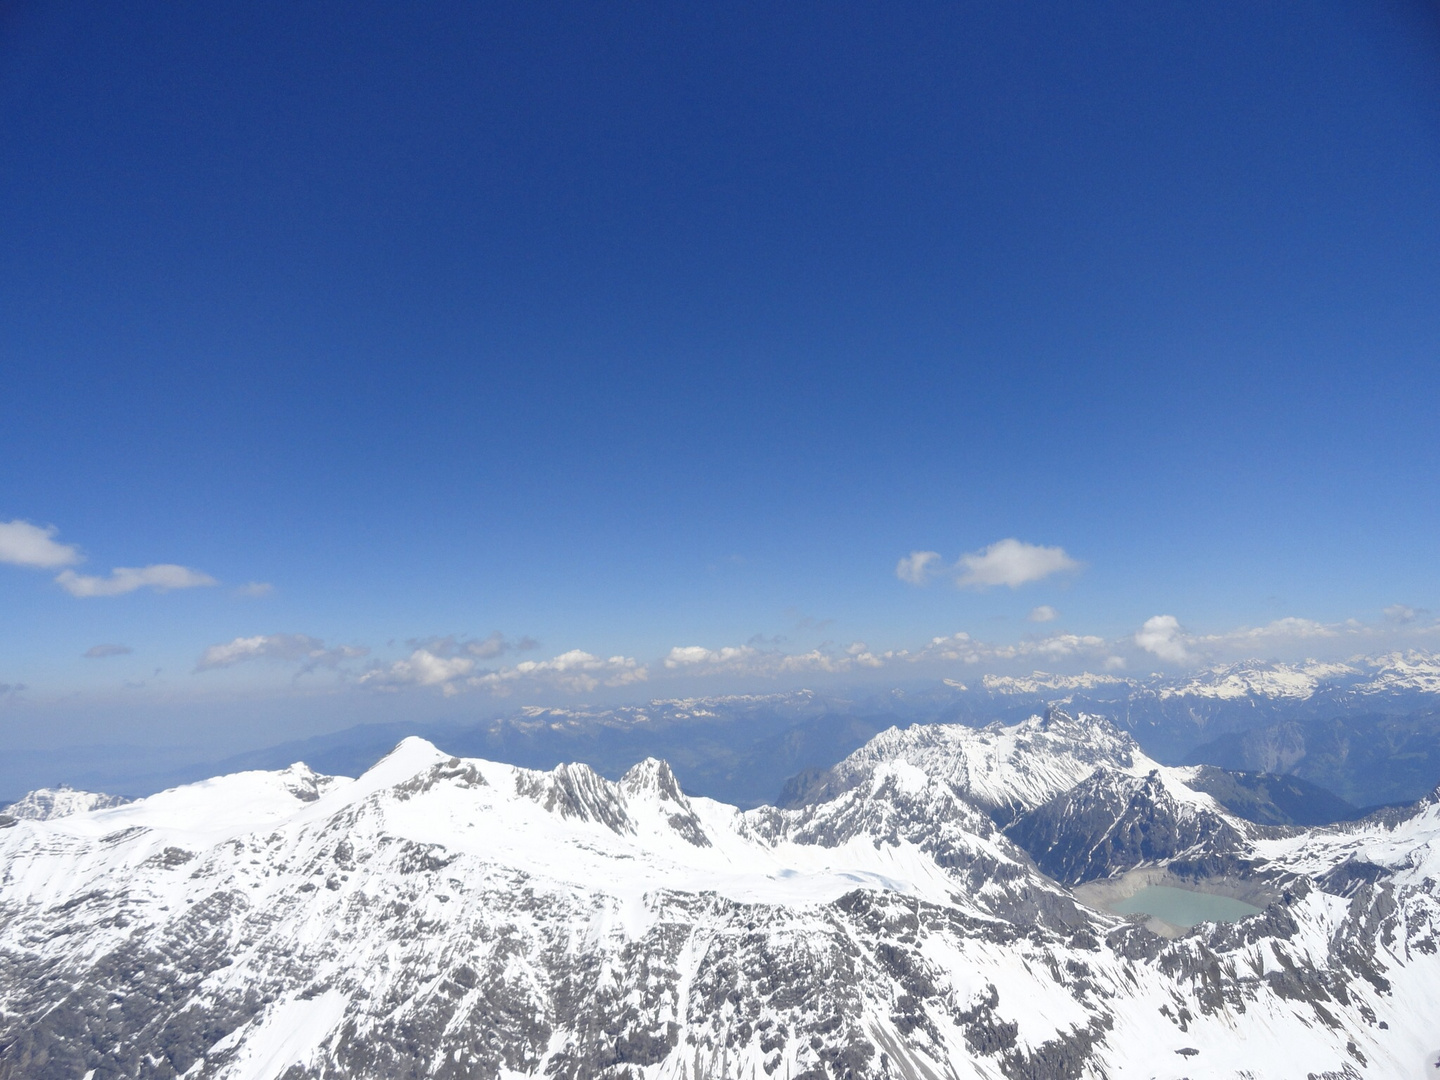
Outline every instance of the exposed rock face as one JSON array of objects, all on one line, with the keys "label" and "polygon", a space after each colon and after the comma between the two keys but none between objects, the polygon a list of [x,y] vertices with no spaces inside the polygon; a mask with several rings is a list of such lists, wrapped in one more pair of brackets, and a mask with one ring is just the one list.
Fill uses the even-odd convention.
[{"label": "exposed rock face", "polygon": [[1188,860],[1233,858],[1246,850],[1246,835],[1222,813],[1193,799],[1176,799],[1158,768],[1142,776],[1101,769],[1073,788],[1017,819],[1007,830],[1007,835],[1032,854],[1041,870],[1057,880],[1071,885],[1116,875],[1137,867],[1184,858]]},{"label": "exposed rock face", "polygon": [[[123,806],[0,829],[0,1080],[167,1078],[553,1077],[558,1078],[848,1077],[999,1078],[1393,1076],[1417,1073],[1430,1042],[1440,973],[1440,803],[1327,829],[1257,829],[1185,785],[1194,772],[1160,768],[1104,722],[1059,714],[1007,727],[891,730],[831,771],[798,808],[742,811],[683,793],[665,763],[647,759],[615,783],[575,764],[544,773],[449,755],[410,739],[358,780],[317,776],[305,769],[234,774]],[[1181,863],[1193,879],[1220,862],[1258,867],[1285,885],[1263,914],[1163,941],[1131,921],[1079,904],[1064,883]]]}]

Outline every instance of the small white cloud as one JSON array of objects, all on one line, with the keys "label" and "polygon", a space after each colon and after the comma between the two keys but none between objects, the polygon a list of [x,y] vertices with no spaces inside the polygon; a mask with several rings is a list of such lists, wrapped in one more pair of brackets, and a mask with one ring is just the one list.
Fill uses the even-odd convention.
[{"label": "small white cloud", "polygon": [[108,577],[80,575],[71,570],[64,571],[54,579],[74,597],[116,596],[147,588],[159,592],[217,585],[217,581],[208,574],[175,564],[157,564],[141,568],[116,567]]},{"label": "small white cloud", "polygon": [[1383,630],[1352,619],[1330,623],[1294,616],[1277,619],[1260,626],[1242,626],[1225,632],[1202,635],[1187,633],[1173,616],[1164,615],[1150,618],[1134,637],[1135,644],[1162,659],[1174,661],[1215,661],[1301,655],[1299,649],[1308,650],[1321,643],[1330,643],[1332,648],[1350,648],[1353,642],[1374,637]]},{"label": "small white cloud", "polygon": [[[408,659],[395,662],[386,672],[389,682],[393,684],[410,684],[428,687],[440,686],[450,692],[454,692],[450,684],[455,680],[469,674],[476,667],[476,661],[466,657],[445,657],[434,654],[425,649],[416,649]],[[367,673],[360,681],[380,681],[372,677],[373,673]]]},{"label": "small white cloud", "polygon": [[343,646],[327,649],[322,641],[304,634],[274,634],[248,637],[238,637],[227,643],[210,646],[204,652],[196,664],[195,672],[221,668],[256,660],[302,663],[304,672],[318,667],[334,667],[344,660],[359,658],[369,653],[363,646]]},{"label": "small white cloud", "polygon": [[1057,634],[1034,641],[1023,641],[1014,646],[997,650],[997,655],[1013,650],[1015,656],[1019,657],[1037,655],[1053,660],[1084,654],[1092,654],[1105,649],[1108,643],[1103,638],[1093,635]]},{"label": "small white cloud", "polygon": [[72,565],[81,561],[81,554],[75,546],[57,542],[54,537],[58,531],[54,526],[40,527],[19,519],[8,522],[0,522],[0,562],[32,568],[49,569]]},{"label": "small white cloud", "polygon": [[1285,617],[1260,627],[1246,627],[1221,635],[1214,635],[1199,639],[1205,642],[1228,643],[1239,643],[1271,639],[1304,638],[1327,638],[1337,636],[1341,631],[1337,626],[1324,624],[1314,620],[1297,617]]},{"label": "small white cloud", "polygon": [[105,658],[129,654],[133,652],[130,647],[122,644],[98,644],[89,649],[83,654],[83,658]]},{"label": "small white cloud", "polygon": [[778,667],[779,672],[787,674],[806,673],[838,673],[850,671],[856,666],[867,667],[881,667],[883,662],[868,652],[853,655],[837,656],[830,652],[817,648],[805,653],[786,655],[781,658]]},{"label": "small white cloud", "polygon": [[588,692],[599,686],[618,687],[644,681],[648,678],[648,669],[632,658],[617,655],[604,659],[576,648],[546,661],[523,661],[513,666],[477,676],[469,680],[470,684],[495,690],[517,681],[531,680],[576,692]]},{"label": "small white cloud", "polygon": [[1231,631],[1189,639],[1189,645],[1201,647],[1205,652],[1233,652],[1237,650],[1252,651],[1258,648],[1272,648],[1300,640],[1329,639],[1344,636],[1361,636],[1371,633],[1370,629],[1352,620],[1345,623],[1329,624],[1298,617],[1285,617],[1259,627],[1241,627]]},{"label": "small white cloud", "polygon": [[748,646],[729,646],[714,650],[699,646],[673,647],[664,659],[664,666],[670,670],[699,665],[734,665],[752,659],[761,654],[758,649]]},{"label": "small white cloud", "polygon": [[1053,607],[1049,605],[1041,605],[1032,609],[1027,617],[1029,622],[1038,623],[1044,623],[1054,621],[1059,618],[1059,612]]},{"label": "small white cloud", "polygon": [[1141,629],[1133,636],[1136,645],[1163,660],[1178,662],[1187,660],[1189,656],[1185,642],[1186,636],[1176,617],[1169,615],[1157,615],[1146,620]]},{"label": "small white cloud", "polygon": [[276,634],[247,637],[238,637],[227,643],[209,646],[204,652],[197,663],[196,670],[200,671],[231,666],[243,662],[261,659],[282,660],[296,660],[304,658],[314,651],[323,649],[323,642],[303,634]]},{"label": "small white cloud", "polygon": [[1126,661],[1122,656],[1112,655],[1105,659],[1104,664],[1105,670],[1110,671],[1120,670],[1126,668]]},{"label": "small white cloud", "polygon": [[237,596],[248,598],[260,598],[270,595],[274,590],[274,586],[267,582],[250,582],[238,587],[234,591]]},{"label": "small white cloud", "polygon": [[1003,585],[1012,588],[1043,579],[1057,573],[1076,570],[1081,566],[1060,547],[1049,547],[1030,544],[1011,537],[992,544],[981,551],[963,555],[956,568],[963,571],[955,581],[960,587],[980,589]]},{"label": "small white cloud", "polygon": [[883,666],[885,659],[872,653],[864,642],[854,642],[839,653],[826,647],[813,649],[805,653],[791,654],[774,649],[759,649],[752,645],[728,646],[712,649],[701,646],[678,646],[671,649],[662,662],[669,671],[697,675],[727,674],[771,678],[781,675],[808,673],[836,673]]},{"label": "small white cloud", "polygon": [[941,555],[936,551],[914,551],[898,561],[895,570],[896,576],[901,580],[914,585],[924,585],[940,571]]},{"label": "small white cloud", "polygon": [[1108,647],[1106,640],[1096,635],[1055,634],[1042,638],[1026,638],[1012,644],[1000,645],[978,640],[963,631],[952,635],[936,637],[921,650],[884,654],[885,659],[901,659],[912,663],[959,662],[967,664],[988,664],[1036,658],[1052,661],[1093,655],[1097,660],[1106,654]]}]

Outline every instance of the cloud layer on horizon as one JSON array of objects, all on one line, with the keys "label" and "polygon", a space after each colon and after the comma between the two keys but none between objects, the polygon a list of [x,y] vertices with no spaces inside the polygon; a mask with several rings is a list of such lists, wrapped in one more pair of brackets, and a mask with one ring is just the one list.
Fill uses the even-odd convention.
[{"label": "cloud layer on horizon", "polygon": [[[1404,647],[1440,647],[1440,623],[1409,607],[1403,620],[1387,609],[1384,620],[1366,624],[1354,619],[1330,623],[1294,616],[1217,633],[1193,633],[1173,613],[1150,616],[1135,631],[1116,637],[1068,632],[1033,632],[1010,642],[989,641],[964,631],[935,636],[918,647],[879,650],[863,642],[827,643],[787,652],[779,639],[753,638],[743,645],[674,645],[652,661],[573,648],[548,658],[497,663],[510,652],[534,648],[533,638],[510,639],[497,631],[479,639],[452,635],[411,640],[403,657],[376,659],[359,668],[371,650],[361,645],[328,646],[321,638],[301,633],[279,633],[237,637],[205,648],[192,668],[196,675],[258,662],[289,669],[297,676],[324,669],[337,684],[384,692],[437,691],[447,696],[476,691],[501,698],[521,694],[537,698],[615,690],[650,682],[714,681],[740,691],[747,681],[757,683],[814,678],[894,679],[898,685],[912,679],[1021,676],[1046,671],[1060,674],[1137,672],[1157,669],[1196,670],[1245,659],[1338,661]],[[128,654],[129,646],[102,643],[82,654],[91,659]]]}]

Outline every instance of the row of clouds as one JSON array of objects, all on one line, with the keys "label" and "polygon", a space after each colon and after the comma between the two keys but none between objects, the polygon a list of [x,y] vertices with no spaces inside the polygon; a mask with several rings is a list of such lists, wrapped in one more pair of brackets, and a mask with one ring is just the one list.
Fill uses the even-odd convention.
[{"label": "row of clouds", "polygon": [[[80,598],[111,597],[147,590],[160,593],[220,585],[219,581],[209,574],[186,566],[170,563],[157,563],[139,567],[115,567],[106,575],[81,574],[72,568],[86,560],[78,546],[57,540],[58,530],[53,526],[38,526],[23,520],[0,522],[0,563],[38,570],[60,570],[53,580],[72,596]],[[236,591],[244,596],[261,596],[272,590],[267,583],[253,582],[239,587]]]},{"label": "row of clouds", "polygon": [[1154,664],[1199,664],[1309,647],[1320,641],[1357,649],[1394,635],[1398,629],[1440,640],[1440,623],[1426,621],[1428,613],[1398,606],[1386,610],[1388,626],[1372,626],[1352,620],[1329,624],[1301,618],[1284,618],[1259,627],[1242,627],[1223,634],[1192,634],[1172,615],[1154,615],[1134,633],[1118,638],[1072,633],[1056,633],[1004,644],[985,641],[963,632],[935,637],[919,648],[877,651],[862,642],[791,652],[752,643],[718,647],[676,646],[648,664],[624,655],[602,656],[575,648],[548,659],[523,659],[513,663],[486,666],[484,661],[535,648],[530,638],[514,642],[497,633],[479,641],[442,638],[408,642],[409,654],[391,661],[372,660],[357,669],[349,664],[367,659],[369,650],[358,646],[331,646],[303,634],[282,634],[240,638],[205,649],[195,669],[202,672],[262,659],[291,665],[300,673],[330,668],[367,690],[391,692],[421,687],[450,695],[479,690],[501,697],[518,692],[588,693],[601,688],[622,688],[655,680],[726,676],[747,679],[886,673],[902,677],[970,670],[984,673],[1002,667],[1058,666],[1112,672]]},{"label": "row of clouds", "polygon": [[363,660],[371,654],[367,647],[352,645],[327,646],[324,641],[304,634],[285,633],[242,637],[206,648],[195,665],[196,674],[261,661],[293,666],[298,676],[323,669],[344,673],[360,686],[377,691],[396,691],[408,688],[435,688],[450,696],[465,690],[486,689],[500,697],[521,686],[550,688],[572,692],[590,692],[602,686],[620,687],[647,680],[650,669],[629,656],[600,657],[576,648],[546,660],[525,660],[497,667],[481,667],[482,663],[508,653],[532,650],[538,644],[528,637],[512,642],[498,632],[478,641],[450,637],[408,642],[409,654],[388,662],[372,661],[357,673],[344,667],[350,662]]},{"label": "row of clouds", "polygon": [[[218,580],[208,573],[178,564],[158,563],[140,567],[114,567],[108,575],[81,574],[72,568],[86,560],[78,546],[57,540],[58,529],[18,519],[0,523],[0,563],[42,570],[59,570],[54,581],[73,596],[85,598],[118,596],[142,590],[166,592],[219,585]],[[1060,547],[1046,547],[1007,537],[977,552],[965,554],[949,565],[937,551],[914,551],[899,560],[894,573],[903,581],[921,587],[941,577],[950,576],[960,588],[983,589],[1000,586],[1014,588],[1058,574],[1077,571],[1083,566]],[[269,584],[254,582],[240,587],[241,594],[256,596],[270,591]]]}]

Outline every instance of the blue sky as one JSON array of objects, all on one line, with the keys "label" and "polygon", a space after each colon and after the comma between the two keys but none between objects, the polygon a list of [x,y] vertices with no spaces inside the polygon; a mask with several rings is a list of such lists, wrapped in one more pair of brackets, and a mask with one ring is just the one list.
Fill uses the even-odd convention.
[{"label": "blue sky", "polygon": [[[17,740],[132,738],[222,723],[240,743],[280,727],[490,709],[534,698],[684,692],[826,676],[894,680],[1002,667],[1146,666],[1429,643],[1439,602],[1436,479],[1440,461],[1440,24],[1432,6],[1395,3],[1151,4],[663,5],[9,5],[0,23],[0,514],[0,724]],[[976,658],[862,664],[963,632]],[[1174,618],[1165,644],[1141,629],[1157,615]]]}]

